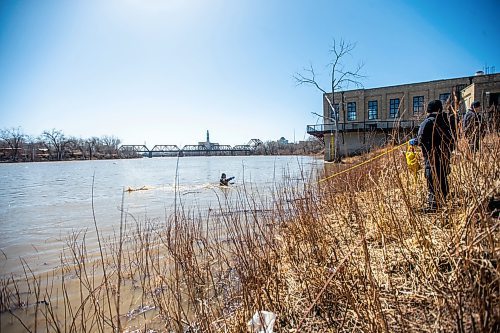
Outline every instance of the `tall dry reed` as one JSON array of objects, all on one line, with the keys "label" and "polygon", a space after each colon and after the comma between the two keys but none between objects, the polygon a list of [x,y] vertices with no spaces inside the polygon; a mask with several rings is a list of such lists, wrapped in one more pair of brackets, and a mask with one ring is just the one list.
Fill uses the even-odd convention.
[{"label": "tall dry reed", "polygon": [[61,269],[38,277],[26,265],[24,278],[10,277],[0,281],[1,331],[17,332],[247,332],[247,322],[258,309],[277,313],[275,332],[419,332],[426,331],[491,332],[500,330],[499,271],[499,219],[492,214],[490,198],[498,196],[500,188],[499,166],[500,138],[494,133],[486,136],[482,151],[471,155],[462,141],[454,153],[450,178],[451,194],[445,206],[435,214],[423,214],[418,210],[424,205],[426,194],[423,173],[415,180],[407,169],[401,152],[396,150],[372,162],[324,181],[319,180],[380,153],[375,152],[349,160],[345,164],[333,166],[320,175],[302,174],[302,180],[292,180],[276,185],[272,198],[258,195],[255,189],[242,188],[233,200],[219,192],[219,205],[206,212],[186,209],[180,202],[175,214],[163,220],[140,220],[124,212],[118,234],[108,239],[100,239],[101,251],[88,248],[85,232],[71,234],[61,257]]}]

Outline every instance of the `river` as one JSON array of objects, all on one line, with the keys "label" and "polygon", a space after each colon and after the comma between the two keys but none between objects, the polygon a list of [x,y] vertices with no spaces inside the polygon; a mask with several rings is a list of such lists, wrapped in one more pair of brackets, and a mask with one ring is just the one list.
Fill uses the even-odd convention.
[{"label": "river", "polygon": [[[147,158],[122,160],[103,160],[0,164],[0,272],[0,277],[23,274],[22,258],[35,273],[46,272],[58,266],[61,250],[71,235],[84,230],[89,230],[87,246],[96,246],[94,219],[103,237],[110,236],[120,223],[122,199],[124,211],[138,219],[158,219],[165,218],[181,205],[186,210],[207,211],[218,207],[221,197],[230,202],[232,194],[243,188],[247,194],[269,197],[275,186],[286,181],[300,183],[322,164],[322,159],[302,156],[226,156],[220,157]],[[218,180],[222,172],[235,177],[229,191],[218,186]],[[130,188],[138,191],[126,191]]]}]

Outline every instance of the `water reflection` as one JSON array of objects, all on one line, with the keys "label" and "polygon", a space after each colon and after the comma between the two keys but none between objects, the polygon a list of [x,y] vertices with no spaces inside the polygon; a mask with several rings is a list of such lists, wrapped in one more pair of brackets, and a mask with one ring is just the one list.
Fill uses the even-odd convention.
[{"label": "water reflection", "polygon": [[[120,222],[122,195],[126,212],[138,218],[163,219],[173,211],[175,204],[191,211],[207,211],[218,207],[221,199],[225,204],[237,199],[238,190],[264,197],[270,194],[276,183],[282,182],[284,178],[302,181],[301,173],[309,174],[322,161],[309,157],[298,157],[230,156],[224,157],[201,157],[163,158],[126,160],[4,164],[0,165],[0,225],[2,229],[0,236],[0,247],[3,252],[0,261],[0,275],[19,271],[19,257],[34,260],[40,271],[57,265],[60,249],[70,233],[88,229],[87,243],[95,242],[92,203],[97,224],[104,236],[109,236]],[[222,171],[235,178],[236,184],[232,189],[221,189],[217,184]],[[135,189],[147,186],[147,190],[124,192],[129,187]]]}]

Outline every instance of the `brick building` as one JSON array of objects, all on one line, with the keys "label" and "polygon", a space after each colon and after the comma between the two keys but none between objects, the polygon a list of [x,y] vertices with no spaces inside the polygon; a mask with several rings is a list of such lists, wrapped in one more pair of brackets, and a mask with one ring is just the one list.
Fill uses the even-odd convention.
[{"label": "brick building", "polygon": [[[342,92],[336,92],[333,99],[335,106],[333,111],[323,95],[323,112],[324,120],[323,124],[306,126],[308,134],[323,138],[325,143],[325,160],[330,161],[334,160],[335,132],[338,138],[338,151],[341,156],[366,151],[374,147],[382,145],[391,140],[402,140],[412,136],[425,116],[425,110],[429,101],[438,99],[445,103],[452,94],[456,93],[461,98],[460,113],[464,113],[474,100],[480,100],[483,106],[484,119],[491,121],[498,119],[500,99],[500,74],[485,74],[478,72],[474,76],[384,87],[368,89],[359,89]],[[331,92],[327,97],[331,99]]]}]

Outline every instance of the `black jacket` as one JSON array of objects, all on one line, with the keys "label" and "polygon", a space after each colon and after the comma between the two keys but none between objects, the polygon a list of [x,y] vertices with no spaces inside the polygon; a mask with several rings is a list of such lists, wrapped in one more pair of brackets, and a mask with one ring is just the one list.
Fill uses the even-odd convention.
[{"label": "black jacket", "polygon": [[454,116],[446,113],[429,113],[421,124],[419,128],[417,137],[418,143],[422,150],[426,162],[448,162],[455,145],[456,131],[456,120]]},{"label": "black jacket", "polygon": [[469,138],[469,139],[474,138],[479,139],[482,135],[482,118],[478,113],[471,110],[468,110],[464,116],[463,119],[463,128],[465,136]]},{"label": "black jacket", "polygon": [[221,177],[220,181],[220,185],[223,186],[227,186],[229,185],[229,181],[233,180],[236,177],[223,178]]}]

